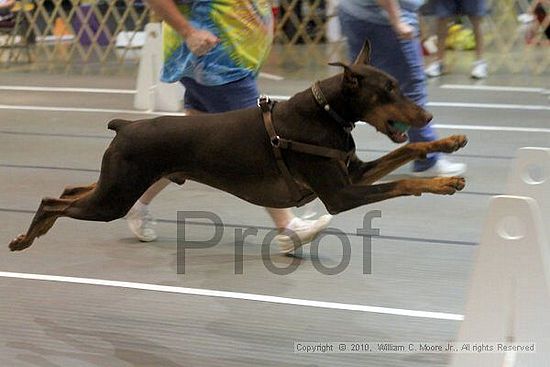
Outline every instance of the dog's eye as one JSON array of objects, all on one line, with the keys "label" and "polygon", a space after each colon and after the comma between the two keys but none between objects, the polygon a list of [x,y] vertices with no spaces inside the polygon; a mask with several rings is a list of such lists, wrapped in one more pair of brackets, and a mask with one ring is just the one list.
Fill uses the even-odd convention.
[{"label": "dog's eye", "polygon": [[392,82],[390,81],[389,80],[386,84],[385,89],[386,91],[391,93],[394,90],[394,86]]}]

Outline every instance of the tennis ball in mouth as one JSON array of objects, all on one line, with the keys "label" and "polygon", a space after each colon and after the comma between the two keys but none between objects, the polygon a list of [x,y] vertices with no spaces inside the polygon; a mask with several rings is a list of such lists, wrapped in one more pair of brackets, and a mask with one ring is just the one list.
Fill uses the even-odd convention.
[{"label": "tennis ball in mouth", "polygon": [[400,121],[393,121],[395,122],[391,126],[400,132],[403,133],[407,132],[410,127],[410,125]]}]

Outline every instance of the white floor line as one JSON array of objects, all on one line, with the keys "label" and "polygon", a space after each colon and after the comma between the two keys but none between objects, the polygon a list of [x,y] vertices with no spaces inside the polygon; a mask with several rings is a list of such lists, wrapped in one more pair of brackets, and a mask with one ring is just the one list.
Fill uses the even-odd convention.
[{"label": "white floor line", "polygon": [[503,86],[476,85],[470,85],[448,84],[444,84],[439,87],[442,89],[449,89],[470,90],[493,91],[514,92],[537,93],[545,93],[547,90],[543,88],[521,87]]},{"label": "white floor line", "polygon": [[[0,109],[17,110],[45,111],[56,112],[70,112],[93,113],[131,114],[144,115],[153,115],[158,116],[162,115],[179,116],[186,116],[185,112],[173,112],[169,113],[134,110],[112,109],[73,108],[71,107],[57,107],[35,106],[9,105],[0,105]],[[500,131],[534,133],[550,133],[550,128],[517,127],[499,126],[470,125],[464,124],[434,124],[433,127],[437,128],[459,130]],[[368,125],[365,123],[360,121],[357,125]]]},{"label": "white floor line", "polygon": [[550,106],[538,105],[530,105],[508,104],[479,103],[472,103],[450,102],[428,102],[427,105],[429,107],[445,107],[468,108],[493,109],[501,109],[524,110],[533,110],[550,111]]},{"label": "white floor line", "polygon": [[137,90],[123,89],[113,89],[91,88],[60,87],[49,87],[27,86],[18,86],[4,85],[0,87],[0,91],[25,91],[48,92],[57,92],[80,93],[87,93],[110,94],[135,94]]},{"label": "white floor line", "polygon": [[47,111],[58,112],[79,112],[102,113],[125,114],[152,115],[162,115],[181,116],[185,116],[186,114],[182,112],[172,112],[168,113],[139,110],[113,109],[80,108],[74,107],[61,107],[39,106],[11,105],[0,105],[0,109],[15,110]]},{"label": "white floor line", "polygon": [[[501,104],[481,103],[446,102],[428,102],[427,107],[445,107],[468,108],[493,109],[535,110],[550,111],[550,106],[538,105]],[[45,87],[10,86],[0,86],[0,90],[25,91],[65,92],[100,93],[123,94],[135,94],[136,90],[112,89],[84,88]],[[17,107],[22,107],[19,109],[32,109],[33,106],[0,105],[0,109],[17,109]],[[270,98],[277,100],[288,100],[291,96],[275,95],[270,95]],[[77,110],[69,110],[65,107],[59,107],[58,109],[69,111],[80,112]],[[45,110],[50,107],[44,107],[37,106],[36,110]],[[135,110],[124,110],[131,111],[126,113],[142,113]],[[101,108],[95,111],[102,112]],[[274,78],[279,76],[271,75]],[[86,113],[91,111],[82,111]]]},{"label": "white floor line", "polygon": [[[460,130],[467,130],[490,131],[497,131],[516,132],[539,133],[550,133],[550,128],[541,128],[519,127],[498,126],[478,125],[456,124],[433,124],[432,127],[437,128],[443,129]],[[356,125],[359,126],[368,126],[369,124],[363,121],[358,121]]]},{"label": "white floor line", "polygon": [[463,320],[463,315],[447,313],[412,310],[361,305],[307,300],[273,296],[195,288],[191,288],[142,283],[128,282],[86,278],[59,276],[27,273],[5,272],[0,272],[0,277],[33,280],[103,286],[170,293],[233,299],[299,306],[350,311],[354,311],[401,316],[446,320],[459,321]]},{"label": "white floor line", "polygon": [[277,75],[263,72],[259,72],[259,77],[266,79],[278,81],[281,81],[285,79],[284,77]]},{"label": "white floor line", "polygon": [[[451,102],[428,102],[427,105],[429,107],[445,107],[468,108],[493,109],[506,109],[529,110],[537,110],[550,111],[550,106],[538,105],[530,105],[508,104],[475,103]],[[275,95],[270,95],[270,98],[277,100],[288,100],[291,96]]]},{"label": "white floor line", "polygon": [[550,133],[550,128],[542,128],[520,127],[496,126],[473,125],[453,124],[433,124],[432,126],[435,128],[447,129],[460,130],[467,130],[490,131],[495,131],[516,132],[539,133]]}]

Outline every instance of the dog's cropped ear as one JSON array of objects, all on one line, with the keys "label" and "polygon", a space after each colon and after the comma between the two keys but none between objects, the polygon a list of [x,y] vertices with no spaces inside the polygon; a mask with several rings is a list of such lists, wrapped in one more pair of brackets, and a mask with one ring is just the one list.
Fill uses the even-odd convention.
[{"label": "dog's cropped ear", "polygon": [[370,64],[371,49],[371,45],[368,39],[366,39],[363,46],[356,59],[353,64],[363,64],[367,65]]},{"label": "dog's cropped ear", "polygon": [[352,70],[349,65],[347,65],[341,62],[333,62],[328,65],[335,66],[339,66],[344,68],[343,85],[343,91],[344,93],[348,92],[352,92],[359,88],[360,80],[362,77],[354,72]]}]

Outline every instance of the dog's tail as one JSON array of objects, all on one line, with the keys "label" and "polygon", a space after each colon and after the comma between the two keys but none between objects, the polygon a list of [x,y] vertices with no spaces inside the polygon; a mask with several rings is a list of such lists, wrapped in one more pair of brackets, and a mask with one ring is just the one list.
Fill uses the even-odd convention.
[{"label": "dog's tail", "polygon": [[134,121],[130,121],[121,119],[114,119],[108,123],[108,129],[113,130],[117,132],[124,126]]}]

